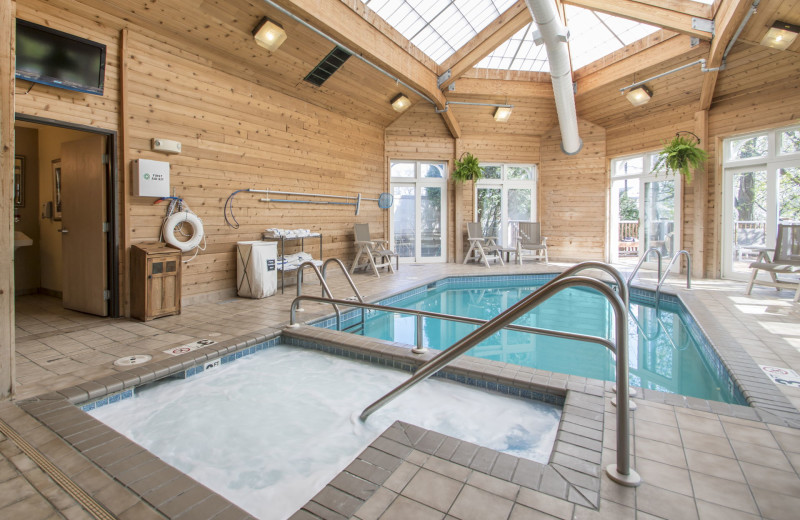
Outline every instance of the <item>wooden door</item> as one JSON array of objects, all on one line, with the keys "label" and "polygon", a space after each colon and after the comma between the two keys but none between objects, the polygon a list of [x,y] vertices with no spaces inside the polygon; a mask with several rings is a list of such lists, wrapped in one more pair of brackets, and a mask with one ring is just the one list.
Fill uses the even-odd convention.
[{"label": "wooden door", "polygon": [[103,230],[106,219],[106,165],[103,159],[106,148],[105,136],[93,135],[84,139],[61,144],[62,247],[63,287],[63,307],[100,316],[108,316],[108,308],[105,292],[107,288],[107,232]]}]

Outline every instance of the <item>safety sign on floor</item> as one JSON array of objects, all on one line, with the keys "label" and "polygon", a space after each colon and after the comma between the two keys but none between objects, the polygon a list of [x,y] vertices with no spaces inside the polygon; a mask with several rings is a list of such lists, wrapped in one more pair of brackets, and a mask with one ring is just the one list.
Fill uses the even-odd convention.
[{"label": "safety sign on floor", "polygon": [[786,368],[776,367],[763,365],[759,365],[764,372],[777,384],[783,384],[795,387],[800,388],[800,375],[793,370]]},{"label": "safety sign on floor", "polygon": [[176,347],[163,351],[168,354],[175,356],[187,353],[216,343],[217,342],[212,340],[206,339],[202,339],[197,341],[187,344]]}]

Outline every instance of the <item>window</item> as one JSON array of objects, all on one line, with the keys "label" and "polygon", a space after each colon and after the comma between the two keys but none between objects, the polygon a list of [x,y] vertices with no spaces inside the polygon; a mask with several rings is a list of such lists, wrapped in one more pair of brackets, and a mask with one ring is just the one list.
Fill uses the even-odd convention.
[{"label": "window", "polygon": [[800,221],[800,127],[796,126],[728,138],[723,141],[723,188],[722,273],[724,278],[745,279],[750,273],[749,264],[758,258],[759,248],[773,247],[777,234],[777,224],[782,221]]},{"label": "window", "polygon": [[403,262],[446,262],[446,203],[447,161],[413,161],[391,160],[390,164],[391,186],[394,201],[392,206],[391,237],[392,246]]},{"label": "window", "polygon": [[649,152],[632,156],[613,159],[611,163],[612,188],[609,221],[610,262],[629,263],[636,263],[639,257],[651,248],[656,248],[668,259],[680,249],[680,181],[678,176],[667,175],[665,171],[653,171],[654,166],[657,162],[657,152]]},{"label": "window", "polygon": [[513,246],[517,228],[516,223],[520,221],[533,221],[536,214],[536,167],[532,165],[506,164],[486,164],[484,168],[484,177],[476,183],[475,205],[475,215],[485,235],[497,237],[500,243],[506,247]]}]

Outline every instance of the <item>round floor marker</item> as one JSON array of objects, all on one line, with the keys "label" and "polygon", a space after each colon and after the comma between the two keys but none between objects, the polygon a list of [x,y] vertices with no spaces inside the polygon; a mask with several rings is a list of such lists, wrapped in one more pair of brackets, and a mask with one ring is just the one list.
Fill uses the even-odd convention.
[{"label": "round floor marker", "polygon": [[133,355],[120,358],[114,362],[114,366],[128,366],[140,364],[144,363],[152,359],[152,355]]}]

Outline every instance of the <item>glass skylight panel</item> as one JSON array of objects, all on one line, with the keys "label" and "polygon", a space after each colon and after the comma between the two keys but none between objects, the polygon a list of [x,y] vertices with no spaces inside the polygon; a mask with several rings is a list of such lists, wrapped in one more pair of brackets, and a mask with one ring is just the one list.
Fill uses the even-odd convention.
[{"label": "glass skylight panel", "polygon": [[530,24],[518,32],[489,55],[477,64],[475,68],[484,68],[541,72],[549,72],[549,64],[547,60],[546,50],[544,46],[536,46],[533,41],[532,34],[533,26]]},{"label": "glass skylight panel", "polygon": [[629,20],[568,5],[566,6],[567,25],[571,33],[570,48],[573,70],[578,69],[611,53],[641,38],[658,30],[658,28]]},{"label": "glass skylight panel", "polygon": [[366,6],[379,15],[432,59],[440,64],[476,35],[503,12],[513,5],[516,0],[362,0]]}]

